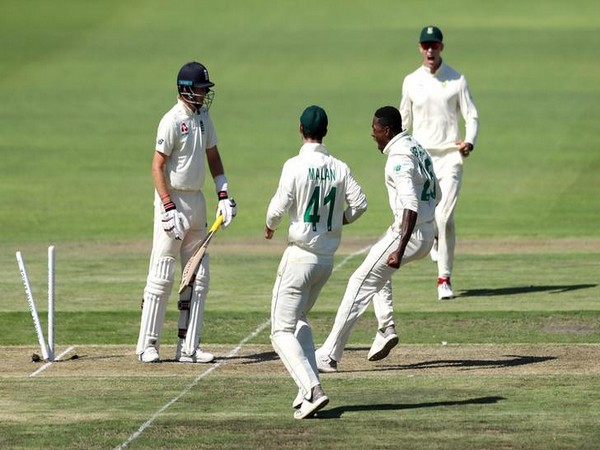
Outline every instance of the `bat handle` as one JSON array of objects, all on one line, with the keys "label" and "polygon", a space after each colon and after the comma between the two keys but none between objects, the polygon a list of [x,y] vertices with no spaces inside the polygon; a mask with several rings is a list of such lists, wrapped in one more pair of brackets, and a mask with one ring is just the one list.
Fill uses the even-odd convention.
[{"label": "bat handle", "polygon": [[209,233],[216,231],[223,223],[223,216],[224,215],[220,214],[215,221],[209,230]]}]

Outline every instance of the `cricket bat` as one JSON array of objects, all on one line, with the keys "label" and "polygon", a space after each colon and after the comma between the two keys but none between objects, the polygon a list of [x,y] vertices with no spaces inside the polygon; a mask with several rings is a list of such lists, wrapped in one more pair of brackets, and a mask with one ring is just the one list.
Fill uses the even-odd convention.
[{"label": "cricket bat", "polygon": [[178,292],[180,294],[185,290],[187,286],[193,284],[197,271],[204,256],[207,250],[207,248],[212,238],[223,223],[223,216],[219,215],[209,230],[207,235],[202,242],[200,246],[188,261],[183,270],[181,283]]}]

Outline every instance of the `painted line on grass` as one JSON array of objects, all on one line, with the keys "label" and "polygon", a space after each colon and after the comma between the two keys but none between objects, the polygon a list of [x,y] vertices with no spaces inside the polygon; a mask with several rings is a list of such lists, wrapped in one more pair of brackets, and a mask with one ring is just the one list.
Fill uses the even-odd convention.
[{"label": "painted line on grass", "polygon": [[[171,406],[189,392],[204,378],[221,366],[227,363],[227,359],[234,357],[241,349],[244,344],[255,337],[267,327],[270,323],[270,318],[258,326],[251,334],[246,337],[233,349],[229,353],[224,361],[218,362],[199,375],[178,394],[158,410],[120,445],[114,448],[120,450],[124,449],[142,434],[144,430],[153,424],[156,419]],[[337,271],[353,258],[364,253],[369,250],[371,246],[368,246],[360,250],[349,255],[341,261],[338,265],[334,267],[332,272]]]},{"label": "painted line on grass", "polygon": [[46,363],[30,375],[30,377],[34,377],[49,367],[53,364],[53,362],[60,360],[63,356],[75,349],[75,346],[72,346],[68,348],[63,352],[56,357],[54,361]]},{"label": "painted line on grass", "polygon": [[345,265],[346,263],[355,257],[363,254],[369,251],[372,245],[369,245],[347,256],[336,266],[334,268],[332,272],[335,272]]},{"label": "painted line on grass", "polygon": [[[161,414],[185,395],[193,388],[204,378],[222,365],[223,365],[228,361],[222,361],[215,364],[198,376],[176,396],[157,411],[132,434],[131,434],[127,440],[114,449],[118,450],[126,448],[130,443],[140,436],[142,432],[152,424]],[[237,354],[245,343],[259,334],[271,321],[266,321],[254,330],[255,331],[242,340],[225,358],[231,358]]]}]

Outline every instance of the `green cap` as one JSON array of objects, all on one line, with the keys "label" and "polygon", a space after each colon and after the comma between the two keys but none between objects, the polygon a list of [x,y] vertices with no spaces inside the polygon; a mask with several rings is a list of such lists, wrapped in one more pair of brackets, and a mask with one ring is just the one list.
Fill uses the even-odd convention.
[{"label": "green cap", "polygon": [[422,29],[420,35],[419,42],[443,42],[443,35],[441,31],[438,27],[434,26],[427,26]]},{"label": "green cap", "polygon": [[324,137],[327,131],[328,119],[325,110],[316,105],[311,105],[305,109],[300,118],[300,122],[304,131],[304,134],[314,137]]}]

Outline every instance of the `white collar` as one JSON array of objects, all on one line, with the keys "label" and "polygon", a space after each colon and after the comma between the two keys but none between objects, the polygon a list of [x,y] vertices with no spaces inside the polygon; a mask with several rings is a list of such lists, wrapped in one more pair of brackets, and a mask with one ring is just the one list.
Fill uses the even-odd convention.
[{"label": "white collar", "polygon": [[408,135],[408,132],[409,131],[405,130],[400,133],[394,136],[388,143],[385,147],[382,153],[386,154],[387,155],[391,152],[391,148],[396,142],[405,137]]},{"label": "white collar", "polygon": [[317,152],[328,155],[328,152],[324,145],[321,143],[306,142],[308,143],[304,143],[300,150],[299,154],[307,153],[312,152]]}]

